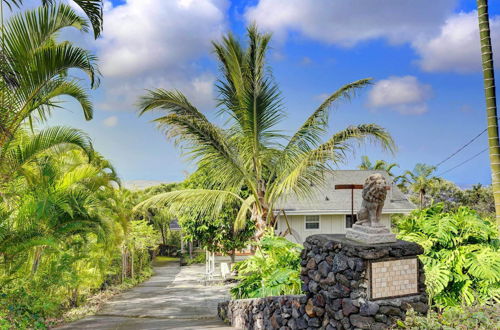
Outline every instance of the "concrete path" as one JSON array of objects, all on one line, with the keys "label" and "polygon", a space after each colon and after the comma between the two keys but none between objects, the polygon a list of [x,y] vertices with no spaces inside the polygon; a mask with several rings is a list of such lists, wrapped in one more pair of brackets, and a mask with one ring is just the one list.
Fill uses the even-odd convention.
[{"label": "concrete path", "polygon": [[97,315],[88,317],[65,326],[58,329],[169,329],[230,329],[217,318],[217,303],[224,300],[228,299],[228,286],[205,286],[200,282],[205,270],[205,265],[196,265],[180,267],[178,262],[171,262],[164,265],[155,267],[155,275],[142,284],[112,298]]}]

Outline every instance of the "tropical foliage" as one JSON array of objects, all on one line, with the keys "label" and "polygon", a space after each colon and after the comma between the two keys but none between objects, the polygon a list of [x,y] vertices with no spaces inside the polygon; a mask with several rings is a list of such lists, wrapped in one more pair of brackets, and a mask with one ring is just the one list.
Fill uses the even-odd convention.
[{"label": "tropical foliage", "polygon": [[492,306],[476,306],[454,307],[446,309],[440,313],[430,310],[427,316],[419,315],[413,311],[407,312],[405,320],[397,322],[398,328],[411,329],[430,330],[461,329],[459,330],[477,329],[479,330],[500,329],[500,304]]},{"label": "tropical foliage", "polygon": [[[179,221],[183,231],[185,241],[197,241],[199,246],[211,252],[218,252],[226,254],[230,254],[234,263],[235,250],[246,247],[254,232],[254,224],[248,221],[243,228],[237,231],[234,230],[235,222],[238,212],[238,203],[225,203],[216,217],[201,216],[196,213],[191,211],[185,212],[180,216]],[[187,178],[182,184],[182,189],[208,189],[212,186],[211,179],[203,169],[199,169]],[[239,197],[244,198],[248,197],[248,190],[242,190]]]},{"label": "tropical foliage", "polygon": [[[432,185],[425,195],[425,205],[431,205],[439,203],[443,203],[443,210],[446,212],[452,211],[457,209],[461,206],[466,206],[478,212],[481,216],[488,217],[494,217],[495,210],[494,205],[494,200],[491,186],[484,186],[480,184],[474,185],[467,189],[462,189],[452,182],[442,179],[441,179]],[[418,194],[413,193],[409,195],[411,201],[417,202],[419,198]]]},{"label": "tropical foliage", "polygon": [[[104,0],[72,0],[86,15],[90,22],[96,39],[102,31],[103,26],[103,12]],[[13,7],[19,7],[23,4],[24,0],[1,0],[2,4],[5,4],[9,9],[13,9]],[[49,6],[54,4],[57,0],[40,0],[40,3],[45,6]]]},{"label": "tropical foliage", "polygon": [[[88,296],[109,286],[134,281],[150,271],[149,249],[157,242],[158,233],[143,221],[133,221],[131,214],[136,198],[130,192],[120,189],[120,181],[112,164],[94,150],[90,139],[83,131],[67,127],[50,127],[41,129],[39,123],[45,121],[54,109],[61,109],[63,97],[74,99],[81,107],[86,119],[92,119],[93,108],[82,78],[86,76],[90,82],[90,87],[96,87],[100,78],[95,56],[87,50],[59,38],[65,29],[76,29],[86,33],[90,27],[86,17],[81,17],[67,4],[44,0],[39,8],[13,13],[4,25],[2,19],[0,58],[0,205],[0,328],[46,328],[65,310],[82,304]],[[102,26],[101,0],[77,1],[75,3],[82,8],[91,22],[96,37]],[[1,0],[2,7],[21,6],[22,0]]]},{"label": "tropical foliage", "polygon": [[447,213],[443,211],[443,204],[438,204],[423,210],[417,210],[399,220],[397,224],[400,239],[417,242],[426,250],[421,259],[425,267],[427,291],[431,299],[436,306],[443,307],[467,305],[478,303],[500,303],[500,243],[495,223],[481,217],[474,211],[466,207],[460,207],[455,211]]},{"label": "tropical foliage", "polygon": [[238,273],[239,283],[231,289],[231,294],[234,299],[251,298],[301,293],[300,266],[300,254],[302,246],[291,242],[282,237],[276,237],[270,229],[265,234],[260,242],[255,243],[257,248],[255,254],[247,259],[236,264],[234,268]]},{"label": "tropical foliage", "polygon": [[442,180],[434,175],[435,167],[420,163],[415,165],[414,171],[405,171],[403,175],[397,177],[395,181],[398,182],[398,186],[405,192],[410,192],[418,194],[418,204],[421,209],[426,206],[426,200],[425,198],[428,191],[438,184]]},{"label": "tropical foliage", "polygon": [[[235,224],[236,229],[243,229],[249,217],[256,227],[256,239],[261,238],[267,228],[275,225],[274,210],[279,199],[290,193],[295,193],[306,198],[310,195],[312,183],[321,183],[323,179],[322,172],[345,159],[346,154],[359,142],[368,141],[378,142],[384,149],[393,150],[394,144],[389,134],[382,128],[373,124],[363,124],[348,127],[324,139],[328,129],[330,109],[355,95],[357,91],[369,84],[370,79],[362,79],[343,86],[325,99],[291,137],[284,135],[277,126],[285,116],[280,91],[266,63],[266,56],[272,36],[260,33],[255,26],[249,26],[247,33],[247,46],[242,45],[231,33],[218,42],[213,42],[213,47],[219,63],[220,77],[217,82],[219,115],[227,120],[227,125],[221,127],[214,124],[180,92],[160,89],[151,91],[140,99],[140,115],[156,110],[161,114],[154,120],[167,135],[186,149],[190,157],[196,161],[198,168],[203,168],[212,180],[212,187],[208,189],[187,189],[158,195],[145,202],[140,206],[167,205],[173,213],[185,211],[188,205],[199,214],[213,216],[219,213],[225,203],[238,203],[239,209]],[[239,193],[246,188],[249,194],[248,198],[242,198]]]},{"label": "tropical foliage", "polygon": [[57,40],[56,36],[65,28],[74,28],[84,31],[89,27],[86,20],[78,15],[68,5],[61,4],[53,6],[44,6],[13,15],[6,24],[2,32],[2,59],[0,67],[1,76],[0,83],[0,110],[2,114],[0,121],[0,148],[7,148],[17,133],[24,125],[28,124],[32,127],[35,120],[45,120],[52,110],[60,107],[60,96],[67,96],[73,98],[81,105],[86,119],[92,119],[93,109],[86,90],[82,87],[81,78],[77,78],[69,74],[71,69],[80,71],[89,78],[91,87],[95,87],[98,82],[98,69],[96,63],[96,57],[90,52],[71,43]]},{"label": "tropical foliage", "polygon": [[372,163],[366,154],[365,156],[362,156],[360,165],[357,167],[361,170],[377,170],[386,171],[390,177],[394,177],[395,176],[393,172],[392,173],[392,168],[399,167],[399,165],[395,163],[387,163],[387,162],[383,160],[378,160],[374,162],[376,163]]}]

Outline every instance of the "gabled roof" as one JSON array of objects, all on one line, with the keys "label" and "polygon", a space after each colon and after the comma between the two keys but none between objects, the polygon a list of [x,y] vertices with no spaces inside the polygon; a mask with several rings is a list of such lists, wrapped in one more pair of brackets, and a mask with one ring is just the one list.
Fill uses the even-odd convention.
[{"label": "gabled roof", "polygon": [[181,230],[181,228],[178,222],[178,219],[172,219],[170,223],[169,228],[172,231],[177,231]]},{"label": "gabled roof", "polygon": [[[408,213],[416,208],[395,185],[392,184],[392,179],[385,171],[365,170],[338,170],[325,172],[325,184],[321,186],[315,187],[313,192],[309,198],[300,198],[294,194],[284,197],[275,208],[276,211],[283,209],[287,215],[332,214],[351,214],[351,189],[339,190],[335,190],[335,185],[348,184],[352,184],[363,185],[367,177],[375,173],[381,173],[386,179],[391,188],[388,192],[382,213],[386,214],[401,213]],[[360,209],[362,201],[361,193],[363,189],[354,189],[354,211],[355,213]]]}]

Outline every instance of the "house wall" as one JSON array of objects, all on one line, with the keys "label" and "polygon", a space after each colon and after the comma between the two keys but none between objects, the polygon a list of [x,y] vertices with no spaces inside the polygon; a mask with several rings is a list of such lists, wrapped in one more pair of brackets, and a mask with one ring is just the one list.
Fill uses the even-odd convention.
[{"label": "house wall", "polygon": [[[287,235],[286,238],[294,242],[302,244],[308,236],[318,234],[345,234],[347,228],[345,226],[345,215],[320,215],[320,229],[305,229],[305,215],[289,215],[286,217],[294,235]],[[279,233],[283,232],[288,228],[284,217],[281,214],[278,219],[278,223],[277,232]],[[381,218],[381,222],[384,226],[389,227],[391,226],[390,214],[382,214]]]}]

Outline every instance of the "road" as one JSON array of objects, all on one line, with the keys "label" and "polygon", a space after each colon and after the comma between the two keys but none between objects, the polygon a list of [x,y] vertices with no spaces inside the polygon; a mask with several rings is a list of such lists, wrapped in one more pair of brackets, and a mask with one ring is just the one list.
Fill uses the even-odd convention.
[{"label": "road", "polygon": [[228,286],[204,286],[200,281],[205,269],[205,265],[196,265],[180,267],[178,262],[168,262],[162,265],[155,266],[155,274],[146,282],[114,297],[95,315],[87,317],[57,329],[135,329],[232,329],[217,319],[217,303],[228,299]]}]

